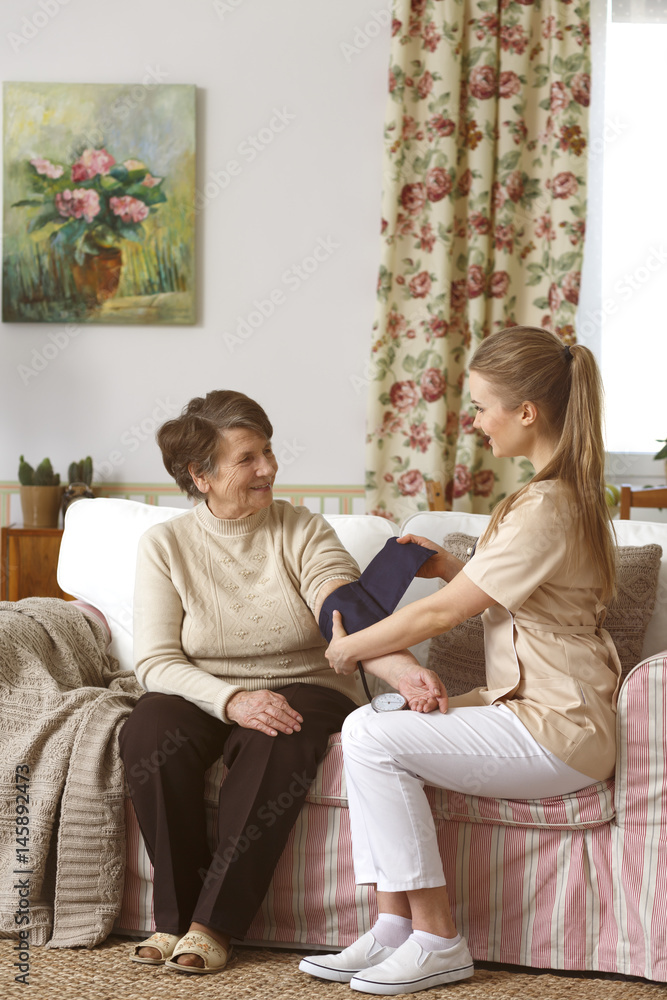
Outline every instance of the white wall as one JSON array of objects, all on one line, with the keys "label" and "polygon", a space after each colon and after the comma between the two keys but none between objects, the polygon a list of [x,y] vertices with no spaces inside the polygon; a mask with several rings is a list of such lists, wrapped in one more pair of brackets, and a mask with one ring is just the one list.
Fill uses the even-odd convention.
[{"label": "white wall", "polygon": [[[192,327],[114,327],[85,325],[34,378],[19,375],[20,366],[39,366],[37,356],[61,327],[48,324],[3,324],[0,328],[0,480],[16,480],[19,452],[34,464],[47,454],[64,477],[69,462],[89,454],[114,482],[162,482],[167,480],[151,430],[163,417],[161,400],[178,409],[190,398],[214,388],[238,388],[261,401],[274,423],[276,448],[287,458],[278,479],[288,483],[351,484],[363,482],[366,394],[360,385],[370,348],[379,253],[381,153],[390,31],[386,0],[113,0],[1,0],[0,47],[3,80],[140,83],[151,71],[160,73],[164,83],[194,83],[198,89],[198,191],[235,158],[242,171],[209,200],[197,219],[198,323]],[[285,292],[285,302],[241,345],[226,346],[224,336],[276,287]],[[238,150],[241,142],[269,125],[277,109],[294,116],[252,162]],[[336,247],[301,287],[283,282],[282,275],[309,255],[321,239]]]}]

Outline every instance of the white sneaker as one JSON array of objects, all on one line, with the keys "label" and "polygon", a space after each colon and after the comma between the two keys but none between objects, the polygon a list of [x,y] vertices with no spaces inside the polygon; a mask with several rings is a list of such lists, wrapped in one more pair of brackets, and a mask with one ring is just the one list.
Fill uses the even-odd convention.
[{"label": "white sneaker", "polygon": [[393,954],[380,964],[356,974],[350,981],[351,988],[363,992],[379,995],[394,995],[414,992],[470,977],[474,972],[473,962],[464,939],[449,949],[429,952],[425,951],[414,938],[409,938],[404,944],[394,950]]},{"label": "white sneaker", "polygon": [[350,946],[338,953],[308,956],[300,962],[298,969],[318,978],[344,983],[349,982],[355,974],[378,964],[391,956],[397,949],[379,945],[373,934],[369,931]]}]

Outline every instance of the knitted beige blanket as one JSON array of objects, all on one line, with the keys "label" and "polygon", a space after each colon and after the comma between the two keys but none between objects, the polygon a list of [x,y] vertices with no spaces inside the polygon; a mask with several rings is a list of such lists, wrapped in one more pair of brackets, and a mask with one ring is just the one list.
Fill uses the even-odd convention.
[{"label": "knitted beige blanket", "polygon": [[121,905],[124,873],[124,775],[118,747],[118,732],[142,691],[133,673],[119,671],[117,661],[106,652],[107,638],[102,625],[68,602],[49,598],[32,598],[0,604],[0,936],[30,929],[30,943],[54,948],[97,945],[108,936]]}]

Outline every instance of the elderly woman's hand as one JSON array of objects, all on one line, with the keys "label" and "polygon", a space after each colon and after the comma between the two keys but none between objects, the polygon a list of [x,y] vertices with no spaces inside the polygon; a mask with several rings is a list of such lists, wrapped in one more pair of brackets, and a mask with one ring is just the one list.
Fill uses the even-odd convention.
[{"label": "elderly woman's hand", "polygon": [[425,713],[430,712],[438,708],[441,713],[446,713],[448,706],[448,698],[445,686],[436,673],[419,665],[415,665],[404,670],[397,682],[397,689],[406,699],[411,710]]},{"label": "elderly woman's hand", "polygon": [[278,692],[263,689],[254,692],[242,691],[238,692],[227,702],[226,713],[229,718],[244,728],[255,729],[275,737],[278,733],[291,734],[299,730],[303,719],[297,711],[291,708],[285,697]]},{"label": "elderly woman's hand", "polygon": [[348,636],[342,623],[342,614],[338,611],[334,611],[332,618],[332,639],[325,653],[327,659],[331,668],[338,674],[348,675],[354,673],[357,668],[357,660],[349,658],[346,654],[346,649],[344,641]]}]

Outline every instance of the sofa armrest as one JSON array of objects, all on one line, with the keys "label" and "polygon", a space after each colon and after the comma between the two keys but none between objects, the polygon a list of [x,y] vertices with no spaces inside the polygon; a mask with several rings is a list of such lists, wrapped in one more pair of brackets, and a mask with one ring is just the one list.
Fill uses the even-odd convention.
[{"label": "sofa armrest", "polygon": [[634,829],[639,833],[652,823],[651,816],[659,824],[665,822],[663,797],[667,780],[667,650],[641,662],[627,676],[621,687],[618,700],[615,807],[618,826],[630,834]]}]

